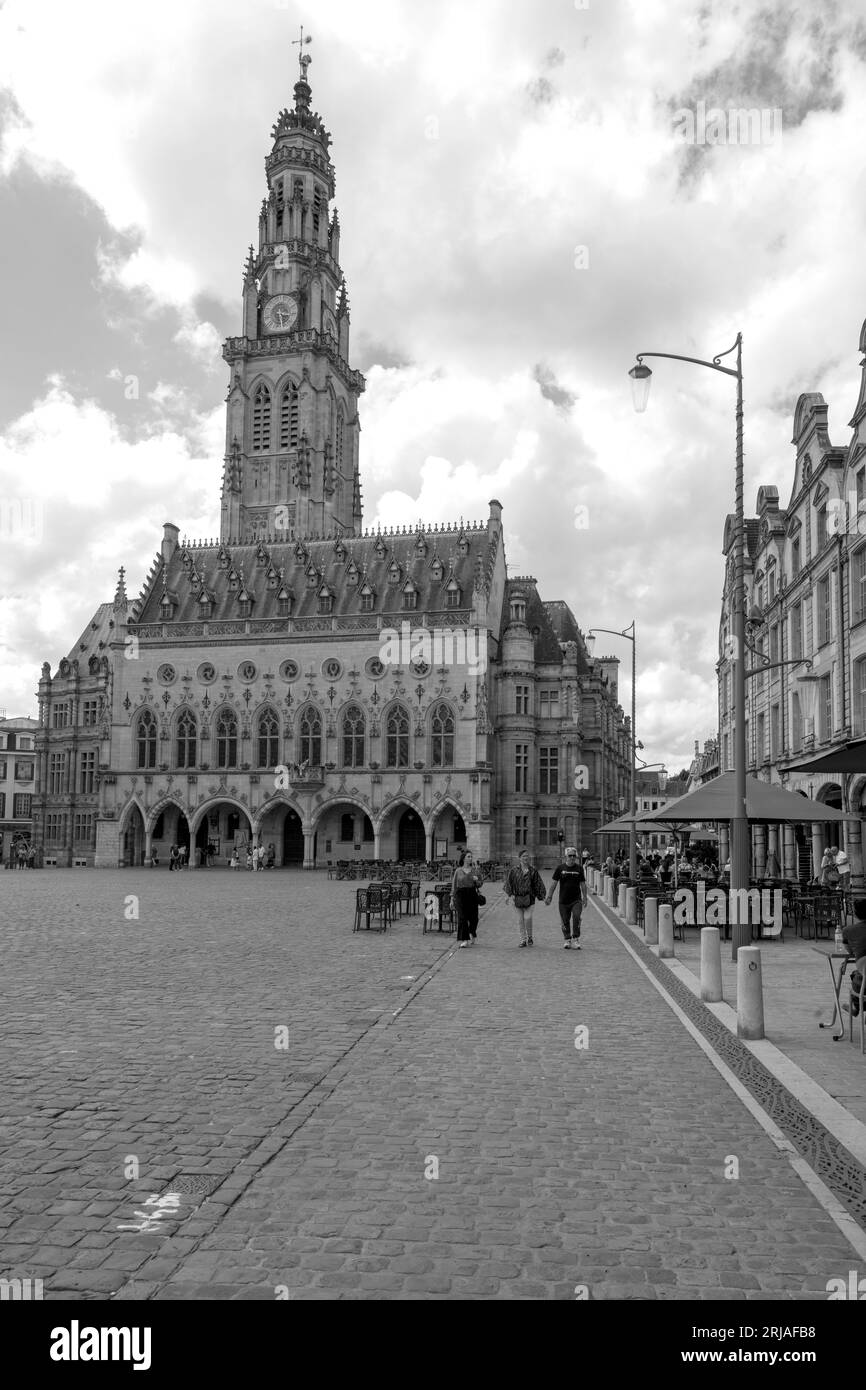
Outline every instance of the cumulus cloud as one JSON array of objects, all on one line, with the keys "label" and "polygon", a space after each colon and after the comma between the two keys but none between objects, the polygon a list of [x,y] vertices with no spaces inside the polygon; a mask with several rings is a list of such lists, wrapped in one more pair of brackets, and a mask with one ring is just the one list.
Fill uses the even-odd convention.
[{"label": "cumulus cloud", "polygon": [[[733,387],[728,379],[672,362],[657,363],[648,413],[634,416],[626,373],[640,350],[710,357],[745,334],[747,506],[762,482],[790,491],[792,409],[801,390],[825,391],[834,444],[844,443],[859,379],[857,342],[866,307],[861,151],[866,114],[865,45],[859,0],[799,6],[645,0],[638,6],[508,6],[502,1],[324,1],[317,9],[310,75],[315,103],[333,134],[345,270],[352,304],[352,363],[365,372],[361,459],[367,524],[484,518],[491,495],[503,501],[508,565],[537,575],[543,596],[568,600],[583,626],[639,627],[638,729],[648,755],[678,768],[716,724],[715,657],[724,515],[733,508]],[[42,659],[64,652],[99,600],[110,596],[117,563],[143,575],[164,519],[191,533],[216,533],[222,447],[221,337],[238,330],[240,269],[256,228],[272,119],[291,98],[290,42],[298,16],[273,0],[189,0],[129,8],[118,25],[112,0],[92,0],[84,12],[58,0],[7,0],[0,14],[0,197],[32,227],[50,217],[33,186],[48,191],[61,247],[81,228],[93,257],[79,256],[69,331],[8,339],[3,391],[19,391],[1,446],[12,488],[24,483],[44,505],[45,545],[22,544],[2,592],[40,594],[32,612],[5,622],[6,666],[25,709]],[[773,145],[684,147],[672,128],[675,110],[698,103],[783,107],[784,136]],[[629,706],[629,645],[622,643],[621,700]]]}]

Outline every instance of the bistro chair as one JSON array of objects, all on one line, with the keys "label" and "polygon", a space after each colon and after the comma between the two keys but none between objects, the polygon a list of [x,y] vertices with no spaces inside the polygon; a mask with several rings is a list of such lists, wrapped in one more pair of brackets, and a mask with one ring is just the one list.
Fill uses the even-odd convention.
[{"label": "bistro chair", "polygon": [[385,890],[379,887],[356,890],[356,905],[353,932],[361,930],[361,918],[366,918],[366,931],[371,929],[371,918],[378,917],[380,923],[378,930],[385,932],[390,916],[390,893],[386,897]]}]

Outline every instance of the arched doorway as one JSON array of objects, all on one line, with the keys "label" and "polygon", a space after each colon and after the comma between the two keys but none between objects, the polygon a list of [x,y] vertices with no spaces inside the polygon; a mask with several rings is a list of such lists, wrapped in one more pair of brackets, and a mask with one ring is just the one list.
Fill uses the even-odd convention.
[{"label": "arched doorway", "polygon": [[425,832],[423,823],[418,813],[411,809],[407,809],[400,818],[398,829],[398,860],[423,861],[425,857]]},{"label": "arched doorway", "polygon": [[207,855],[209,844],[212,851],[211,864],[223,866],[228,863],[234,850],[238,852],[240,859],[245,862],[247,850],[252,843],[252,826],[247,814],[232,802],[215,801],[209,803],[199,818],[195,835],[196,867],[206,867],[208,862]]},{"label": "arched doorway", "polygon": [[291,807],[286,813],[283,828],[283,865],[289,865],[302,866],[304,858],[304,835],[300,815]]},{"label": "arched doorway", "polygon": [[145,829],[143,815],[138,805],[133,805],[126,820],[123,837],[123,861],[125,866],[140,866],[144,863],[145,849]]},{"label": "arched doorway", "polygon": [[189,824],[184,813],[174,801],[161,806],[155,818],[152,818],[151,847],[159,866],[168,866],[171,847],[185,845],[189,850],[190,838]]}]

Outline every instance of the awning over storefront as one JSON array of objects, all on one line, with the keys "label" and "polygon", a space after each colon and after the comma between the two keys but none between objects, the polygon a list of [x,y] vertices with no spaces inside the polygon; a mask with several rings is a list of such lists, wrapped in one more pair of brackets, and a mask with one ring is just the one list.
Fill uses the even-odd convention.
[{"label": "awning over storefront", "polygon": [[785,770],[791,772],[866,773],[866,738],[851,741],[831,750],[795,764],[789,764]]}]

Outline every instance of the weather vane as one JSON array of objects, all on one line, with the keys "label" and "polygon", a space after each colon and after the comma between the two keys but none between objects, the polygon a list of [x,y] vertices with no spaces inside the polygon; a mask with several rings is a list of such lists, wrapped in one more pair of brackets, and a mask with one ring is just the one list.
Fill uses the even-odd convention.
[{"label": "weather vane", "polygon": [[299,47],[299,63],[302,82],[307,80],[307,70],[308,66],[311,61],[311,57],[303,52],[304,46],[312,42],[312,35],[304,36],[303,26],[300,26],[300,39],[292,41],[293,47],[296,43]]}]

